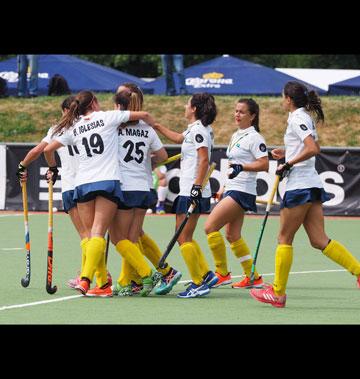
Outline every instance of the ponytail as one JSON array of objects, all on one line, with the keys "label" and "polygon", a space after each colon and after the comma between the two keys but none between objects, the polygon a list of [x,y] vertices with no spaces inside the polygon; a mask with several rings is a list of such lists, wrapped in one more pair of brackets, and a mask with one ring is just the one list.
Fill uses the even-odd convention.
[{"label": "ponytail", "polygon": [[318,121],[324,122],[324,114],[322,109],[321,100],[320,98],[314,90],[310,90],[308,94],[308,103],[305,108],[307,110],[316,114],[316,122],[320,122]]},{"label": "ponytail", "polygon": [[92,107],[93,102],[97,100],[95,96],[92,92],[88,91],[81,91],[74,97],[70,104],[68,112],[63,115],[58,124],[53,130],[52,137],[56,134],[61,132],[64,129],[69,129],[73,124],[77,122],[80,116],[87,113]]}]

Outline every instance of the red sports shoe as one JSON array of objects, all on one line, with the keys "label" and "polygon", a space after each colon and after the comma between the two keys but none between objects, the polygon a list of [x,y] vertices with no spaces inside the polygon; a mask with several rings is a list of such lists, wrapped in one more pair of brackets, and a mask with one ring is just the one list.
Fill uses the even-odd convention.
[{"label": "red sports shoe", "polygon": [[268,303],[275,307],[281,308],[285,307],[286,301],[286,295],[278,296],[280,295],[275,295],[272,285],[266,285],[263,289],[258,289],[254,288],[250,290],[250,295],[256,300],[261,302]]},{"label": "red sports shoe", "polygon": [[357,283],[357,288],[360,288],[360,275],[357,279],[356,285]]},{"label": "red sports shoe", "polygon": [[253,285],[250,284],[250,278],[246,276],[245,277],[243,280],[232,284],[232,288],[255,288],[253,287],[263,288],[264,283],[262,278],[260,275],[259,278],[254,280]]},{"label": "red sports shoe", "polygon": [[105,288],[101,288],[97,286],[96,287],[92,289],[87,291],[86,296],[93,297],[112,297],[113,295],[111,287],[112,286],[108,284]]},{"label": "red sports shoe", "polygon": [[231,275],[230,271],[227,275],[223,276],[220,273],[216,272],[215,273],[216,277],[217,275],[218,280],[216,284],[212,286],[214,287],[212,288],[216,288],[220,286],[227,285],[232,283],[231,279]]},{"label": "red sports shoe", "polygon": [[90,282],[88,280],[82,279],[81,279],[79,283],[75,288],[78,291],[84,295],[87,293],[90,287]]}]

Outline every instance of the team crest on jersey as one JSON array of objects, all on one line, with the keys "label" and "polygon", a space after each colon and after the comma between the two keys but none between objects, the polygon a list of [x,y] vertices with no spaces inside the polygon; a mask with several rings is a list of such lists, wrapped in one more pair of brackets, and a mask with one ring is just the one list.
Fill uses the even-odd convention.
[{"label": "team crest on jersey", "polygon": [[261,152],[265,152],[267,149],[265,144],[263,143],[262,142],[259,146],[259,148]]},{"label": "team crest on jersey", "polygon": [[204,141],[204,139],[202,135],[201,134],[197,134],[195,137],[196,142],[200,143]]},{"label": "team crest on jersey", "polygon": [[300,124],[300,128],[304,131],[308,130],[307,126],[303,124]]}]

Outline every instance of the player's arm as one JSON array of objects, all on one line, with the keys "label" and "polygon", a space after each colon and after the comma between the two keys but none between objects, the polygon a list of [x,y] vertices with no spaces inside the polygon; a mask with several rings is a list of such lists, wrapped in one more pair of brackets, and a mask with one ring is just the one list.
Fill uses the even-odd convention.
[{"label": "player's arm", "polygon": [[57,140],[53,140],[44,150],[44,155],[49,167],[47,172],[46,175],[47,180],[52,180],[52,181],[54,185],[58,175],[58,170],[55,157],[55,152],[58,148],[65,146]]},{"label": "player's arm", "polygon": [[155,123],[153,126],[154,129],[163,135],[170,140],[175,143],[180,144],[184,141],[184,137],[183,134],[173,131],[163,125],[159,124],[160,123]]},{"label": "player's arm", "polygon": [[149,125],[152,126],[155,124],[155,120],[151,115],[149,112],[141,111],[130,111],[129,120],[129,121],[142,120]]},{"label": "player's arm", "polygon": [[194,185],[201,185],[202,184],[208,170],[209,166],[208,152],[208,148],[206,147],[201,147],[197,150],[198,158],[198,167],[197,176],[195,180]]},{"label": "player's arm", "polygon": [[161,149],[152,152],[151,163],[152,163],[152,167],[156,167],[159,163],[163,162],[168,159],[168,154],[165,148],[163,146]]},{"label": "player's arm", "polygon": [[276,174],[281,176],[281,178],[285,177],[287,172],[288,172],[294,164],[304,161],[320,153],[320,148],[319,144],[315,140],[312,135],[308,135],[303,141],[304,147],[296,156],[287,162],[283,164],[279,165],[276,171]]},{"label": "player's arm", "polygon": [[27,180],[27,169],[30,164],[37,159],[38,159],[48,144],[47,142],[42,141],[36,146],[30,150],[22,161],[20,161],[16,174],[21,182],[22,182]]},{"label": "player's arm", "polygon": [[252,162],[247,164],[243,164],[242,167],[243,167],[243,171],[250,171],[255,172],[264,171],[268,171],[269,167],[269,160],[267,156],[265,157],[266,156],[259,158]]}]

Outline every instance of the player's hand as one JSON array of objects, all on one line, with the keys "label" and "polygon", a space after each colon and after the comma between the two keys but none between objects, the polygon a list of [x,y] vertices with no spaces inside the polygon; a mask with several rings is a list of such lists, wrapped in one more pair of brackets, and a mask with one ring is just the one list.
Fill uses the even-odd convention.
[{"label": "player's hand", "polygon": [[54,167],[49,167],[45,175],[48,183],[49,183],[50,179],[54,185],[57,179],[58,175],[58,170],[57,166],[52,166]]},{"label": "player's hand", "polygon": [[19,163],[19,165],[16,171],[16,175],[18,178],[20,182],[20,183],[25,182],[26,182],[27,178],[27,171],[26,167]]},{"label": "player's hand", "polygon": [[280,176],[280,181],[282,181],[285,177],[289,175],[292,164],[288,163],[290,162],[285,162],[287,163],[281,164],[279,165],[275,173],[276,175]]},{"label": "player's hand", "polygon": [[243,166],[240,164],[230,164],[228,169],[227,174],[230,180],[234,178],[242,171],[243,171]]},{"label": "player's hand", "polygon": [[277,160],[283,159],[285,156],[285,150],[280,148],[276,148],[271,151],[271,153],[272,157]]},{"label": "player's hand", "polygon": [[200,185],[193,184],[190,194],[190,199],[193,204],[197,206],[199,203],[202,197],[202,186]]}]

